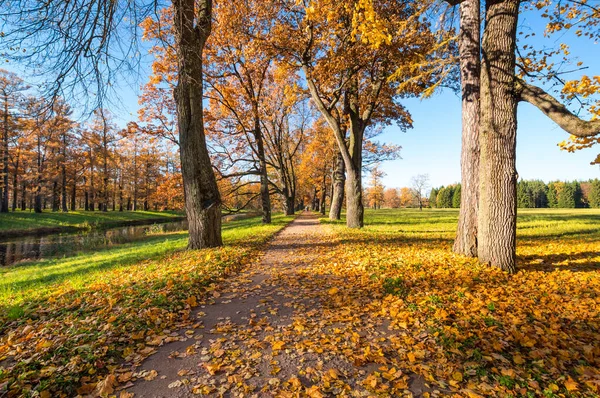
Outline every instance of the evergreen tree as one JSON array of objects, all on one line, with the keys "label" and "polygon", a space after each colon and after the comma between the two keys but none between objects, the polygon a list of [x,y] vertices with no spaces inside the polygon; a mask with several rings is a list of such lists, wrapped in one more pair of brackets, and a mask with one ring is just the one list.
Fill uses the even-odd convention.
[{"label": "evergreen tree", "polygon": [[600,208],[600,181],[599,179],[595,179],[591,181],[591,188],[589,196],[589,203],[590,207],[595,208]]},{"label": "evergreen tree", "polygon": [[520,208],[534,208],[534,203],[533,196],[530,189],[528,181],[522,180],[517,183],[517,206]]},{"label": "evergreen tree", "polygon": [[439,190],[435,188],[432,188],[430,192],[429,199],[429,207],[432,208],[437,208],[436,201]]},{"label": "evergreen tree", "polygon": [[576,182],[564,183],[558,195],[558,208],[577,208],[582,207],[581,196],[582,198],[581,188],[579,182],[575,181]]},{"label": "evergreen tree", "polygon": [[448,186],[450,187],[444,187],[439,190],[436,200],[437,207],[440,208],[452,208],[452,204],[453,192],[454,190],[452,186]]},{"label": "evergreen tree", "polygon": [[548,184],[547,197],[548,207],[553,208],[557,208],[558,206],[558,189],[557,189],[560,184],[559,182],[551,182]]},{"label": "evergreen tree", "polygon": [[528,182],[529,190],[532,196],[533,202],[533,207],[538,208],[544,208],[548,207],[548,188],[544,182],[540,180],[533,180]]},{"label": "evergreen tree", "polygon": [[455,208],[460,208],[461,200],[461,186],[459,183],[455,188],[453,192],[452,201],[452,207]]}]

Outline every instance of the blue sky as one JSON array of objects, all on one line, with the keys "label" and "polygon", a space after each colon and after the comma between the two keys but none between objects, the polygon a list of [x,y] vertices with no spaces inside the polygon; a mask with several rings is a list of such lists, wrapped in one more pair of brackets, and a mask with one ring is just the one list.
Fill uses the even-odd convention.
[{"label": "blue sky", "polygon": [[[393,127],[387,128],[378,139],[385,142],[392,142],[402,146],[401,159],[382,164],[382,168],[387,174],[383,182],[386,187],[397,187],[410,186],[411,177],[417,174],[429,174],[430,184],[435,187],[460,182],[461,116],[460,98],[450,92],[445,92],[426,100],[409,100],[405,102],[414,119],[414,128],[404,133]],[[559,149],[557,143],[566,139],[568,135],[533,106],[522,102],[518,109],[517,168],[520,177],[526,179],[541,179],[547,182],[555,179],[566,180],[600,178],[600,167],[589,164],[596,156],[600,148],[593,148],[573,153],[568,153]]]}]

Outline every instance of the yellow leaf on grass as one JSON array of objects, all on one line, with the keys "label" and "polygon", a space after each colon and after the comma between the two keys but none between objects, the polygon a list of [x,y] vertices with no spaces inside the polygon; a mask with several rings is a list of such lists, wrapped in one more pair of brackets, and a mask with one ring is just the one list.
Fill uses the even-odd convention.
[{"label": "yellow leaf on grass", "polygon": [[515,364],[519,365],[525,363],[525,361],[521,355],[517,354],[513,356],[513,360]]},{"label": "yellow leaf on grass", "polygon": [[409,352],[407,355],[408,358],[411,363],[414,363],[416,361],[416,357],[414,353],[413,352]]},{"label": "yellow leaf on grass", "polygon": [[459,382],[463,380],[463,374],[461,372],[457,371],[452,373],[452,379]]},{"label": "yellow leaf on grass", "polygon": [[328,294],[330,295],[334,295],[338,293],[339,291],[339,289],[335,287],[332,287],[332,288],[328,290]]},{"label": "yellow leaf on grass", "polygon": [[189,305],[190,307],[194,307],[197,306],[197,301],[196,296],[189,296],[185,301],[185,303]]},{"label": "yellow leaf on grass", "polygon": [[573,380],[573,379],[569,377],[564,383],[565,388],[570,392],[578,389],[578,383]]}]

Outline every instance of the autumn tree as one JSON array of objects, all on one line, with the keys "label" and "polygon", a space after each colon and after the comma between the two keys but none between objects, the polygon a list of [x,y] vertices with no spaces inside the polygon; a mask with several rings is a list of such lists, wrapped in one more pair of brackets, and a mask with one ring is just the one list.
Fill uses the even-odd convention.
[{"label": "autumn tree", "polygon": [[373,9],[364,9],[362,1],[342,2],[316,1],[299,3],[290,1],[285,3],[286,12],[277,27],[277,40],[274,46],[287,61],[303,71],[312,99],[330,127],[344,161],[346,175],[345,188],[347,213],[346,218],[348,227],[357,228],[363,226],[362,185],[361,181],[363,140],[367,129],[377,125],[385,125],[396,122],[402,130],[411,126],[410,114],[399,104],[399,98],[421,92],[427,84],[403,84],[388,79],[401,68],[407,77],[418,68],[410,67],[428,55],[435,41],[426,24],[414,15],[413,3],[376,2],[378,16],[375,21],[385,38],[378,46],[370,46],[368,37],[362,34],[359,20],[373,14]]},{"label": "autumn tree", "polygon": [[398,189],[396,188],[386,188],[383,193],[383,205],[389,208],[399,208],[400,206],[400,198],[398,194]]},{"label": "autumn tree", "polygon": [[0,68],[0,95],[1,107],[0,111],[2,127],[0,146],[0,162],[2,165],[1,173],[0,196],[0,212],[8,212],[9,206],[9,161],[10,157],[9,148],[9,143],[14,137],[20,111],[21,99],[23,92],[29,88],[18,75]]},{"label": "autumn tree", "polygon": [[313,210],[317,210],[325,215],[327,194],[330,184],[334,165],[335,149],[335,143],[332,136],[328,130],[326,123],[323,119],[317,119],[311,127],[309,134],[311,138],[303,149],[300,160],[298,171],[299,184],[307,196],[311,198],[312,206]]},{"label": "autumn tree", "polygon": [[219,108],[216,118],[227,117],[236,123],[233,132],[238,135],[238,139],[245,139],[252,150],[252,156],[256,158],[256,166],[252,172],[257,174],[260,182],[260,195],[264,223],[271,223],[271,203],[265,144],[265,135],[263,129],[263,108],[268,97],[268,85],[272,79],[272,64],[273,56],[266,52],[264,42],[269,34],[272,23],[272,10],[265,2],[257,1],[237,2],[232,1],[219,4],[215,9],[214,33],[207,47],[207,69],[206,76],[209,89],[207,93],[211,101],[211,108]]},{"label": "autumn tree", "polygon": [[271,186],[282,198],[286,215],[294,214],[296,203],[296,197],[298,185],[298,177],[297,172],[301,159],[301,154],[309,137],[311,125],[314,121],[314,113],[308,105],[304,95],[296,86],[295,77],[283,68],[279,67],[274,75],[276,85],[269,90],[269,98],[264,107],[265,114],[263,118],[267,163],[274,172],[269,179]]},{"label": "autumn tree", "polygon": [[387,174],[381,170],[377,164],[376,166],[371,169],[370,175],[369,186],[366,192],[368,203],[373,209],[380,209],[382,204],[384,201],[384,192],[385,188],[382,182],[382,178]]},{"label": "autumn tree", "polygon": [[400,199],[400,203],[401,207],[408,207],[414,204],[415,202],[415,197],[411,188],[406,187],[403,187],[399,189],[400,193],[399,192]]}]

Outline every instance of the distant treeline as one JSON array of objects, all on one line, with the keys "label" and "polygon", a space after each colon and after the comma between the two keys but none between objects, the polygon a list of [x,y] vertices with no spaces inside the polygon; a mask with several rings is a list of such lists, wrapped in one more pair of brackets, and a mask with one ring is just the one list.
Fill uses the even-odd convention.
[{"label": "distant treeline", "polygon": [[[595,179],[584,182],[572,181],[573,182],[554,181],[547,184],[540,180],[522,180],[517,183],[517,207],[522,208],[600,208],[600,179]],[[461,184],[455,184],[445,187],[433,188],[430,193],[429,200],[430,207],[435,208],[460,208]]]}]

